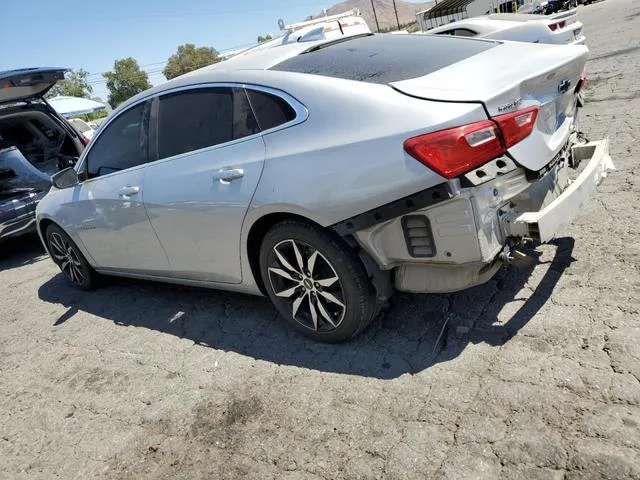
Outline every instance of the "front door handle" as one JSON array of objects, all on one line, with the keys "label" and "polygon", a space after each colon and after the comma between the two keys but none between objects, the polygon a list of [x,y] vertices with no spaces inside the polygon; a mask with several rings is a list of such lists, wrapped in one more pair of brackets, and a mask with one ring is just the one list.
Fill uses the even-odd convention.
[{"label": "front door handle", "polygon": [[119,196],[125,198],[138,194],[140,191],[140,187],[136,186],[126,186],[121,188],[119,192]]},{"label": "front door handle", "polygon": [[229,183],[233,180],[241,178],[244,176],[244,170],[237,168],[233,169],[229,168],[222,168],[212,176],[214,181],[219,181],[225,184]]}]

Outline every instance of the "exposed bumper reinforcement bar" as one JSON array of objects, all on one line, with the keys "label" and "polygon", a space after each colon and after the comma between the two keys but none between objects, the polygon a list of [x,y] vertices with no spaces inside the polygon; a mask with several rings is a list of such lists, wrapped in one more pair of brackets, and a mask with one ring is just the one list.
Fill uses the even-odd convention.
[{"label": "exposed bumper reinforcement bar", "polygon": [[594,194],[597,186],[609,171],[616,170],[609,153],[609,140],[605,139],[572,147],[572,154],[575,161],[588,161],[587,165],[577,178],[556,198],[541,210],[535,212],[511,213],[504,215],[506,233],[512,236],[530,238],[544,242],[550,241],[561,226],[572,221],[579,212],[587,200]]}]

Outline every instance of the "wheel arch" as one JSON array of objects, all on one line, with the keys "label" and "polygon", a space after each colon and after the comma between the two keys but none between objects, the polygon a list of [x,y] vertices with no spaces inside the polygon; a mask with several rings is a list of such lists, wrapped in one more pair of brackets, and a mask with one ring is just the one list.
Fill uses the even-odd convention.
[{"label": "wheel arch", "polygon": [[72,232],[69,228],[65,228],[64,224],[57,221],[51,217],[42,215],[37,218],[36,229],[47,254],[51,255],[46,238],[46,230],[51,225],[55,225],[66,233],[76,245],[91,267],[96,268],[96,262],[89,252],[80,238]]},{"label": "wheel arch", "polygon": [[358,259],[371,281],[377,293],[380,300],[385,301],[393,294],[393,287],[389,272],[383,272],[371,257],[359,245],[353,236],[341,236],[333,228],[327,227],[305,216],[289,212],[273,212],[258,218],[251,226],[247,235],[246,248],[248,262],[254,281],[262,294],[268,296],[260,273],[259,260],[261,244],[267,232],[278,223],[288,220],[295,220],[313,225],[323,230],[338,239],[350,248]]},{"label": "wheel arch", "polygon": [[246,248],[248,261],[254,281],[263,295],[267,296],[267,292],[260,273],[259,262],[261,244],[267,232],[275,225],[286,220],[295,220],[311,224],[323,228],[321,225],[305,216],[289,212],[273,212],[262,216],[255,221],[251,226],[247,235]]},{"label": "wheel arch", "polygon": [[37,223],[37,231],[43,245],[47,253],[47,254],[51,255],[48,244],[46,240],[46,231],[49,226],[53,224],[59,226],[57,227],[63,228],[53,220],[46,217],[41,219]]}]

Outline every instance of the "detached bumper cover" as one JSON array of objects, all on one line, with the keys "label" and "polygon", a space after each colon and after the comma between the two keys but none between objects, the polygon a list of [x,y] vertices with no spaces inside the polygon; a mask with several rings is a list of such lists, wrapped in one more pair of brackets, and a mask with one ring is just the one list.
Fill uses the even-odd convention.
[{"label": "detached bumper cover", "polygon": [[572,221],[580,211],[587,200],[595,193],[597,186],[609,171],[616,170],[609,153],[609,140],[605,139],[581,145],[574,146],[572,154],[574,159],[582,162],[587,161],[587,165],[577,178],[556,198],[550,203],[540,210],[535,212],[513,213],[505,215],[505,230],[511,236],[531,238],[544,242],[551,240],[560,227]]}]

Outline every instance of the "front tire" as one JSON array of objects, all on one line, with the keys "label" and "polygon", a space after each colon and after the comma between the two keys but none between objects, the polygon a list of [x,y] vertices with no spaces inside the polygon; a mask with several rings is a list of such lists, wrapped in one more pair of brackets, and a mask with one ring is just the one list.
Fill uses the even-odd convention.
[{"label": "front tire", "polygon": [[260,273],[269,297],[285,320],[299,332],[315,340],[332,343],[346,341],[359,333],[369,324],[376,312],[376,300],[374,290],[360,261],[343,242],[315,225],[301,221],[289,220],[277,224],[268,231],[262,242],[260,254]]},{"label": "front tire", "polygon": [[73,285],[82,290],[90,290],[95,287],[97,275],[77,246],[65,232],[55,224],[50,224],[46,230],[46,239],[49,252],[52,259],[60,269],[65,276]]}]

